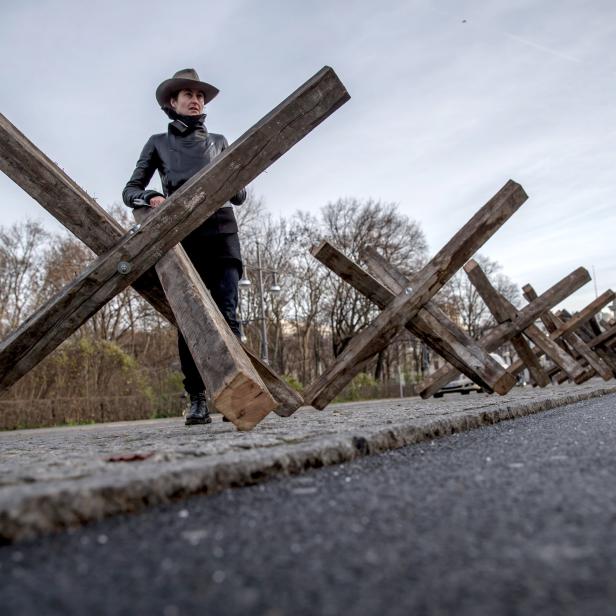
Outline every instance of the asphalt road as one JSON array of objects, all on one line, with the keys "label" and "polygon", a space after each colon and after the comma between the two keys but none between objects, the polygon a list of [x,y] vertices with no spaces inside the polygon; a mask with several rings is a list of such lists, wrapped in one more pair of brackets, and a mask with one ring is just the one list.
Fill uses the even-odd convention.
[{"label": "asphalt road", "polygon": [[616,614],[616,399],[613,395],[364,459],[348,464],[149,510],[145,514],[115,518],[72,532],[0,549],[0,614],[142,614],[309,615],[470,614],[593,615]]}]

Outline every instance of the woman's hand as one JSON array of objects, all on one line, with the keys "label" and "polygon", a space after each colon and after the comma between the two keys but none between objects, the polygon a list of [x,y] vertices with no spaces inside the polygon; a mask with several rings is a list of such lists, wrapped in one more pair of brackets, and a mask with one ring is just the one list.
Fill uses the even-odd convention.
[{"label": "woman's hand", "polygon": [[165,200],[165,198],[161,196],[155,196],[151,198],[149,202],[149,206],[154,208],[157,207],[162,204]]}]

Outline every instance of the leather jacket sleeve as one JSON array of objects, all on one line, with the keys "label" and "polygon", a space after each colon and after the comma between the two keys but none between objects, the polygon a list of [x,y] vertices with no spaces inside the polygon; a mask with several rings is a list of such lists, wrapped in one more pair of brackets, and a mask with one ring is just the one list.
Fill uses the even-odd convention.
[{"label": "leather jacket sleeve", "polygon": [[[130,207],[140,207],[149,203],[150,199],[155,196],[164,196],[160,192],[152,190],[146,190],[146,188],[159,165],[158,156],[154,143],[153,137],[150,137],[143,149],[138,160],[134,171],[131,177],[127,183],[122,193],[123,200],[126,205]],[[134,202],[141,200],[141,203]]]},{"label": "leather jacket sleeve", "polygon": [[[247,196],[247,192],[245,188],[242,188],[241,190],[232,197],[231,196],[230,202],[234,205],[239,206],[245,202]],[[223,144],[221,150],[221,152],[228,148],[228,143],[227,139],[223,136]]]}]

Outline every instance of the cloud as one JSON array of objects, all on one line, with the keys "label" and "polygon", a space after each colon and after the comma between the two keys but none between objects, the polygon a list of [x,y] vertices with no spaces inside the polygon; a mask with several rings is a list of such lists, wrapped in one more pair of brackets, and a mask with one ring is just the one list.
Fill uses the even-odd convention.
[{"label": "cloud", "polygon": [[[126,3],[113,0],[98,6],[72,1],[45,4],[28,2],[6,6],[0,26],[0,51],[12,60],[0,65],[0,107],[4,114],[106,206],[117,200],[146,137],[165,128],[165,121],[152,96],[158,82],[181,67],[192,66],[221,88],[221,94],[207,111],[209,129],[236,138],[324,64],[334,66],[353,98],[253,183],[273,211],[284,215],[297,209],[314,210],[342,195],[379,198],[400,203],[400,208],[423,225],[434,252],[510,177],[522,183],[531,199],[481,251],[502,263],[504,272],[523,283],[530,280],[545,288],[578,264],[594,264],[602,287],[616,286],[611,235],[616,187],[613,171],[616,117],[613,86],[616,6],[607,1],[585,5],[571,1],[492,3],[464,0],[445,2],[412,1],[347,3],[253,2],[205,3],[187,0],[180,11],[170,11],[168,2]],[[31,199],[0,177],[0,190],[5,224],[31,214],[54,224]]]}]

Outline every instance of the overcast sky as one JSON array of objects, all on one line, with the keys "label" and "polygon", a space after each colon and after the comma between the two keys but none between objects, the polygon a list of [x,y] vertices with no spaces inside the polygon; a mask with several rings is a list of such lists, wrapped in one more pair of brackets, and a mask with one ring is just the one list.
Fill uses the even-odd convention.
[{"label": "overcast sky", "polygon": [[[287,0],[148,2],[108,0],[104,2],[23,0],[3,5],[0,26],[0,111],[105,207],[121,200],[121,191],[148,136],[166,130],[167,120],[154,101],[155,86],[181,68],[192,67],[222,92],[207,108],[207,128],[235,139],[326,63],[334,68],[353,98],[251,185],[273,213],[287,215],[298,209],[315,211],[340,196],[370,197],[397,202],[401,211],[421,223],[433,254],[509,177],[521,183],[531,197],[481,251],[502,264],[504,272],[520,285],[531,281],[539,293],[580,265],[595,269],[599,293],[616,285],[614,246],[616,178],[616,3],[612,0],[429,1],[425,0],[362,2]],[[0,174],[1,225],[33,217],[56,229],[53,219],[7,178]],[[564,305],[578,309],[594,298],[594,284],[588,284]]]}]

